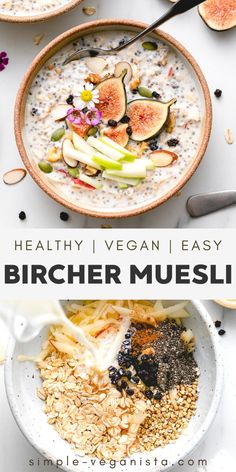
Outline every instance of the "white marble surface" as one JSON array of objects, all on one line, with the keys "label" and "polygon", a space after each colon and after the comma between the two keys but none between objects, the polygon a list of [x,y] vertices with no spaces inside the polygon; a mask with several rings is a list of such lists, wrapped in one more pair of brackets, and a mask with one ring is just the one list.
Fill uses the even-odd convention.
[{"label": "white marble surface", "polygon": [[[221,343],[225,365],[225,379],[223,395],[220,408],[214,422],[203,443],[189,457],[195,465],[186,465],[172,469],[175,472],[222,472],[235,470],[235,465],[236,437],[235,433],[236,415],[236,386],[235,365],[236,347],[235,343],[236,331],[236,312],[225,309],[208,300],[205,304],[213,319],[222,321],[222,327],[226,330],[226,334],[221,338]],[[39,456],[26,440],[16,425],[13,418],[8,405],[4,388],[4,365],[0,365],[0,469],[5,472],[27,472],[31,470],[42,472],[48,471],[54,472],[58,469],[54,467],[43,466],[31,468],[28,464],[29,459],[37,460]],[[0,319],[0,346],[4,348],[7,342],[8,334],[4,325]],[[200,459],[206,459],[208,463],[206,468],[198,467],[197,461]]]},{"label": "white marble surface", "polygon": [[[236,62],[235,47],[236,29],[222,33],[213,32],[205,26],[196,11],[192,11],[183,16],[170,21],[163,29],[173,35],[187,47],[199,63],[208,81],[213,100],[214,114],[213,132],[208,150],[200,167],[179,196],[174,198],[161,207],[143,216],[119,221],[113,220],[111,224],[116,227],[234,227],[236,223],[236,208],[232,207],[209,216],[194,220],[187,215],[185,204],[188,196],[202,191],[235,188],[236,160],[236,142],[230,146],[224,140],[224,128],[232,128],[236,139],[236,125],[235,116],[236,94],[235,80]],[[64,16],[43,24],[24,26],[20,25],[0,24],[0,49],[8,52],[10,59],[9,67],[0,74],[1,106],[0,113],[0,131],[1,139],[0,162],[0,175],[7,170],[22,164],[14,141],[13,130],[13,112],[15,96],[21,79],[26,69],[38,51],[58,34],[79,23],[98,18],[131,18],[141,20],[149,23],[155,20],[171,3],[167,0],[105,0],[85,0],[83,4],[72,12]],[[8,187],[1,182],[1,204],[2,220],[7,227],[99,227],[104,221],[85,217],[70,212],[70,220],[66,223],[60,222],[59,215],[62,208],[43,193],[28,175],[21,183],[13,187]],[[97,6],[97,13],[90,18],[82,13],[82,6]],[[35,35],[45,33],[44,39],[37,48],[34,44],[33,39]],[[223,90],[223,97],[219,101],[212,94],[217,87]],[[22,223],[18,218],[18,214],[22,209],[27,213],[27,220]]]}]

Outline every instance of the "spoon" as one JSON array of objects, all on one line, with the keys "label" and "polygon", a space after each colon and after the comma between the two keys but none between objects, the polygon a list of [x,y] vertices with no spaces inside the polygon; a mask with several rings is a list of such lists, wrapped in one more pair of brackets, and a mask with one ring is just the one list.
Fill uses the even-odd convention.
[{"label": "spoon", "polygon": [[205,0],[179,0],[178,2],[173,4],[171,8],[159,19],[147,28],[125,43],[109,50],[107,50],[96,48],[89,48],[79,49],[68,57],[63,63],[64,66],[72,61],[78,60],[82,58],[89,57],[95,57],[99,55],[112,55],[122,50],[136,42],[139,39],[145,36],[150,33],[164,23],[170,19],[189,10],[198,5],[202,3]]},{"label": "spoon", "polygon": [[206,215],[236,203],[236,190],[226,190],[224,191],[213,192],[198,194],[199,195],[194,195],[189,198],[187,202],[187,210],[191,217],[198,217]]}]

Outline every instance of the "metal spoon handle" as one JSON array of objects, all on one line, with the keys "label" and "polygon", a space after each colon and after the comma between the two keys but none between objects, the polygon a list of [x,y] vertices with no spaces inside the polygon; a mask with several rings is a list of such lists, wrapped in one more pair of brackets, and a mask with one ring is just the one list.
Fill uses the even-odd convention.
[{"label": "metal spoon handle", "polygon": [[191,217],[198,217],[203,216],[221,209],[236,203],[236,193],[235,189],[230,191],[222,191],[216,192],[206,193],[195,195],[189,198],[187,202],[187,210]]},{"label": "metal spoon handle", "polygon": [[156,21],[153,23],[147,28],[130,40],[123,45],[119,46],[112,51],[120,51],[122,50],[153,31],[153,30],[157,28],[170,19],[189,10],[198,5],[202,3],[203,3],[204,0],[179,0],[178,2],[173,4],[171,8]]}]

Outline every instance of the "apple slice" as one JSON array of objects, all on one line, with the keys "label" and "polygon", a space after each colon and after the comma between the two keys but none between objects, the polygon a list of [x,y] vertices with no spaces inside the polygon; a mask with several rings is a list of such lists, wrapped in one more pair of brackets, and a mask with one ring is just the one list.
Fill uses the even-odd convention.
[{"label": "apple slice", "polygon": [[26,170],[22,168],[15,168],[17,169],[13,169],[7,172],[3,175],[3,180],[5,184],[9,185],[13,185],[19,183],[26,175]]},{"label": "apple slice", "polygon": [[122,153],[125,159],[132,161],[138,157],[137,154],[136,154],[121,146],[117,143],[109,138],[105,136],[102,136],[100,139],[103,143],[118,151]]},{"label": "apple slice", "polygon": [[73,132],[72,137],[73,144],[76,150],[82,151],[83,152],[89,155],[94,155],[94,150],[87,142],[87,141],[77,134],[78,133]]},{"label": "apple slice", "polygon": [[121,170],[112,170],[108,169],[106,174],[110,175],[127,178],[145,178],[147,174],[146,166],[145,163],[143,163],[141,159],[137,160],[133,163],[124,163]]},{"label": "apple slice", "polygon": [[109,175],[105,170],[102,175],[103,177],[103,178],[114,181],[118,183],[130,186],[134,186],[138,185],[141,181],[141,179],[135,178],[124,178],[113,175]]},{"label": "apple slice", "polygon": [[113,170],[121,171],[122,169],[122,164],[104,155],[102,155],[98,154],[100,155],[95,155],[92,157],[92,161],[103,168]]},{"label": "apple slice", "polygon": [[106,156],[107,156],[116,161],[118,161],[124,159],[124,154],[111,147],[105,144],[98,139],[93,137],[89,137],[87,141],[90,146],[91,146]]},{"label": "apple slice", "polygon": [[[62,151],[63,157],[66,163],[71,167],[76,167],[76,166],[78,162],[91,166],[98,170],[101,170],[101,166],[97,163],[93,161],[91,156],[83,152],[76,150],[73,145],[69,138],[67,138],[63,140]],[[68,159],[73,164],[73,161],[75,161],[76,165],[72,165],[68,163]]]},{"label": "apple slice", "polygon": [[96,189],[101,189],[102,187],[102,183],[99,181],[93,178],[86,175],[87,174],[80,173],[79,180],[86,183],[86,184],[90,185]]}]

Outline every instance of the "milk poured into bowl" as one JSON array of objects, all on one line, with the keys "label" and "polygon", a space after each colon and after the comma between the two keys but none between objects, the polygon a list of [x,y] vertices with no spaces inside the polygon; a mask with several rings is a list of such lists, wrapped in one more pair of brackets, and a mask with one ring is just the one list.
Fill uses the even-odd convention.
[{"label": "milk poured into bowl", "polygon": [[[62,325],[69,329],[74,336],[80,343],[86,347],[87,351],[87,363],[89,367],[93,366],[100,370],[106,369],[117,354],[117,348],[121,343],[128,328],[130,323],[128,317],[122,322],[120,328],[116,334],[109,334],[103,338],[102,343],[91,342],[82,329],[71,322],[67,317],[63,309],[63,304],[55,300],[14,300],[1,303],[0,308],[0,314],[8,326],[15,339],[20,342],[28,342],[35,338],[45,326],[53,325]],[[111,336],[114,338],[111,341]]]}]

